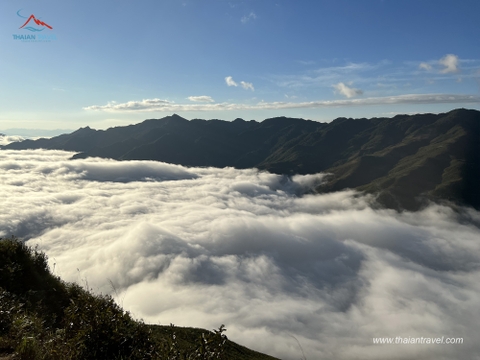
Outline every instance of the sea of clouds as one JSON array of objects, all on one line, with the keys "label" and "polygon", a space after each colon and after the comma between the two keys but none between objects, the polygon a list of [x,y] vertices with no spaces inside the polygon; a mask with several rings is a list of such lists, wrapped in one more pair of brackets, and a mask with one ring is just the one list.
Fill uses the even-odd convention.
[{"label": "sea of clouds", "polygon": [[0,134],[0,145],[7,145],[14,142],[17,142],[25,140],[25,138],[21,136],[14,135],[10,135]]},{"label": "sea of clouds", "polygon": [[[323,174],[286,177],[250,169],[191,168],[151,161],[121,162],[103,159],[68,160],[73,153],[59,151],[1,151],[0,156],[0,194],[2,201],[0,216],[0,236],[17,235],[48,253],[52,270],[67,281],[75,281],[100,293],[112,293],[123,307],[147,322],[214,329],[225,323],[230,340],[284,359],[298,359],[303,356],[301,346],[307,359],[480,359],[480,240],[480,213],[470,209],[453,210],[445,206],[434,205],[416,213],[377,209],[371,206],[373,199],[351,191],[313,195],[310,190],[322,181]],[[464,337],[463,345],[373,345],[373,337]]]}]

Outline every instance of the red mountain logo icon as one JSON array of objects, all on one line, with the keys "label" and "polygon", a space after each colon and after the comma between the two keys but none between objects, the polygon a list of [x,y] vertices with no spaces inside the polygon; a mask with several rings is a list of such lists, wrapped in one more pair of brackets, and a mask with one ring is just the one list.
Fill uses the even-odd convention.
[{"label": "red mountain logo icon", "polygon": [[25,27],[29,22],[33,20],[35,24],[40,26],[44,26],[50,29],[54,29],[51,26],[44,22],[38,19],[32,14],[28,19],[20,28],[20,29]]}]

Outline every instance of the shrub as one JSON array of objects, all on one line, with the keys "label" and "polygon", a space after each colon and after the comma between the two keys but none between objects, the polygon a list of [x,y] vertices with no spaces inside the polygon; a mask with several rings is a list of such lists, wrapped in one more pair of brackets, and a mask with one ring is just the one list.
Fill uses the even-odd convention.
[{"label": "shrub", "polygon": [[134,321],[131,316],[116,304],[111,296],[105,295],[93,295],[72,284],[69,292],[73,293],[70,305],[65,310],[65,340],[72,344],[78,344],[75,348],[73,356],[75,358],[88,360],[92,359],[114,359],[118,358],[139,359],[145,359],[152,358],[154,351],[154,345],[150,338],[150,333],[146,325],[141,322]]},{"label": "shrub", "polygon": [[51,274],[48,267],[48,260],[45,254],[29,247],[14,237],[7,239],[0,239],[0,353],[15,353],[20,360],[83,360],[110,359],[127,360],[154,359],[177,360],[203,360],[224,359],[226,339],[224,334],[226,330],[223,325],[213,332],[202,333],[195,346],[191,346],[191,342],[185,341],[178,342],[174,325],[170,327],[169,335],[158,331],[152,331],[157,327],[145,325],[142,321],[135,321],[130,314],[117,305],[110,295],[95,295],[75,284],[66,283]]},{"label": "shrub", "polygon": [[29,247],[19,240],[13,237],[6,239],[0,239],[0,287],[17,297],[24,305],[27,311],[33,310],[44,313],[44,318],[48,323],[49,326],[58,326],[63,316],[63,310],[69,303],[65,285],[59,278],[52,275],[49,271],[47,257],[44,253],[39,251],[35,248]]}]

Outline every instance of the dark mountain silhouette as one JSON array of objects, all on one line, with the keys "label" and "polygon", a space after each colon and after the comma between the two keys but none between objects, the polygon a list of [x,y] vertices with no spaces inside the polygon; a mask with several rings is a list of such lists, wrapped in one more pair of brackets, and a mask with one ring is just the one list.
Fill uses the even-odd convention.
[{"label": "dark mountain silhouette", "polygon": [[317,189],[320,193],[351,188],[377,194],[379,203],[392,208],[416,210],[428,200],[445,201],[467,205],[480,209],[480,112],[475,110],[458,109],[442,114],[399,115],[392,118],[353,119],[339,118],[329,123],[322,123],[300,119],[281,117],[267,119],[261,122],[238,119],[231,122],[216,120],[187,120],[175,114],[161,119],[146,120],[139,124],[96,131],[86,127],[69,134],[61,135],[50,139],[28,140],[3,146],[4,149],[32,149],[37,148],[69,150],[79,152],[73,158],[83,158],[93,156],[123,160],[145,159],[162,161],[190,166],[205,166],[246,168],[253,167],[287,175],[326,172],[331,174],[328,181]]}]

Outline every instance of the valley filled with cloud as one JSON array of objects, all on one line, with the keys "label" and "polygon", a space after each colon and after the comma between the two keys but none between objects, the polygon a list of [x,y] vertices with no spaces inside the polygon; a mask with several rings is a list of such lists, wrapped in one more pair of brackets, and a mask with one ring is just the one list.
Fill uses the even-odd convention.
[{"label": "valley filled with cloud", "polygon": [[[33,150],[19,151],[1,150],[0,155],[0,192],[3,210],[0,215],[0,237],[17,236],[47,253],[52,271],[64,280],[77,282],[99,293],[111,293],[120,305],[148,323],[215,328],[225,323],[230,339],[253,349],[286,359],[300,359],[304,350],[306,359],[387,359],[448,359],[457,358],[474,359],[480,352],[480,345],[476,339],[480,330],[480,213],[468,208],[455,209],[435,204],[417,213],[400,213],[375,206],[374,198],[350,191],[314,195],[313,190],[322,180],[323,174],[287,177],[253,169],[241,170],[230,168],[192,168],[152,161],[118,161],[96,158],[68,160],[74,154],[62,151]],[[464,338],[463,345],[381,345],[373,344],[373,337],[437,337]]]}]

